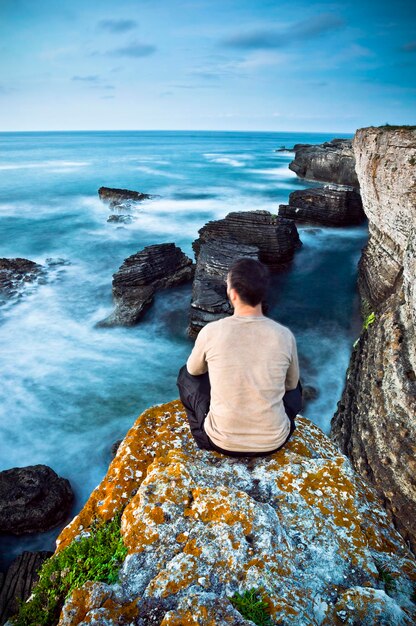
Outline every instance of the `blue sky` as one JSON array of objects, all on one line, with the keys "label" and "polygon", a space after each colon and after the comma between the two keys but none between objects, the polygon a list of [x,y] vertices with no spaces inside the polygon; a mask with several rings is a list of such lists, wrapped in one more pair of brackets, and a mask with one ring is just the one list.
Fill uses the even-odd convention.
[{"label": "blue sky", "polygon": [[383,124],[416,124],[416,3],[409,1],[316,2],[265,0],[0,0],[0,130],[196,129],[354,132],[358,127]]}]

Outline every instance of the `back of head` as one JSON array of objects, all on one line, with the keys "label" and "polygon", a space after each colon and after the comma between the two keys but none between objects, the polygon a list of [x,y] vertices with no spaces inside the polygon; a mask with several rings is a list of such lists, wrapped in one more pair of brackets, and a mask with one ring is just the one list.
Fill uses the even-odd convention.
[{"label": "back of head", "polygon": [[268,287],[269,279],[269,272],[267,267],[257,260],[249,258],[241,258],[234,262],[230,268],[228,275],[230,289],[231,288],[235,289],[241,300],[245,303],[253,307],[260,303],[265,299]]}]

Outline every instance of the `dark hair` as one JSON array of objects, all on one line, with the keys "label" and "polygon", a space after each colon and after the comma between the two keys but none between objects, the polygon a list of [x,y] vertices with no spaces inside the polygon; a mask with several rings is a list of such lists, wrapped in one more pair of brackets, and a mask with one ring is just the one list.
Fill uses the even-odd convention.
[{"label": "dark hair", "polygon": [[257,260],[249,258],[241,258],[234,262],[229,270],[229,277],[230,287],[236,290],[239,296],[244,303],[254,307],[265,299],[268,287],[269,279],[269,272],[267,267]]}]

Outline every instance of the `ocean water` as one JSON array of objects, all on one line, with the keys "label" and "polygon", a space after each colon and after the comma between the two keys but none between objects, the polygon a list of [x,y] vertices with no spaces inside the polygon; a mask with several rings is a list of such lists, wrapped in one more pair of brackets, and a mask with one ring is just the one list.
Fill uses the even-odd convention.
[{"label": "ocean water", "polygon": [[[134,328],[97,329],[94,324],[112,312],[111,277],[126,257],[150,244],[173,241],[192,256],[191,244],[206,221],[224,217],[228,212],[261,209],[277,212],[279,203],[286,203],[291,191],[311,186],[298,179],[287,167],[294,154],[274,150],[297,143],[320,143],[333,137],[329,135],[300,133],[194,132],[58,132],[54,133],[0,133],[0,224],[2,257],[24,257],[45,265],[46,259],[63,259],[65,264],[51,266],[46,281],[0,309],[1,384],[0,389],[0,470],[39,463],[50,465],[59,475],[69,478],[76,495],[72,514],[76,513],[107,471],[112,443],[123,437],[138,415],[147,407],[177,398],[176,375],[193,346],[186,335],[191,289],[189,285],[160,293],[142,322]],[[270,315],[291,328],[297,338],[304,383],[316,387],[320,395],[308,405],[306,415],[327,432],[343,387],[351,346],[359,332],[358,300],[355,286],[357,261],[367,237],[366,227],[341,228],[299,227],[302,244],[289,271],[273,278]],[[101,185],[132,189],[159,196],[134,208],[132,224],[107,223],[110,210],[98,199],[97,190]],[[0,568],[24,549],[51,549],[59,528],[44,534],[15,538],[7,536],[0,537]]]}]

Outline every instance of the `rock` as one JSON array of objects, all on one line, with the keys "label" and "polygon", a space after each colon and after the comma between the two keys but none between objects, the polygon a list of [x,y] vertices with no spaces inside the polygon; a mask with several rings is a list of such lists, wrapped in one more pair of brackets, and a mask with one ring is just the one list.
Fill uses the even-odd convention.
[{"label": "rock", "polygon": [[406,129],[367,128],[357,131],[353,142],[364,208],[369,220],[369,241],[361,256],[358,282],[365,318],[371,311],[375,315],[367,319],[366,328],[352,353],[345,388],[332,422],[331,435],[359,472],[374,484],[403,536],[416,552],[416,493],[415,486],[416,464],[415,458],[416,442],[415,416],[416,412],[416,288],[415,284],[416,266],[416,130]]},{"label": "rock", "polygon": [[36,263],[30,260],[22,258],[0,258],[0,302],[20,294],[30,284],[36,283],[45,273],[43,266]]},{"label": "rock", "polygon": [[[250,624],[232,606],[229,599],[234,593],[256,588],[264,590],[274,623],[300,625],[355,623],[358,615],[363,626],[412,624],[416,618],[416,606],[410,601],[416,572],[416,562],[389,521],[388,516],[374,492],[352,469],[349,462],[320,430],[308,420],[298,415],[294,437],[282,450],[266,458],[237,459],[197,449],[192,439],[182,405],[176,401],[144,411],[127,435],[101,484],[94,490],[84,508],[58,538],[58,551],[62,549],[92,525],[95,519],[109,519],[122,510],[121,531],[128,552],[117,584],[87,583],[67,598],[58,626],[75,626],[100,620],[108,626],[126,623],[146,624],[146,610],[158,611],[156,623],[166,626],[190,624]],[[394,592],[383,575],[386,571],[394,581]]]},{"label": "rock", "polygon": [[190,337],[195,337],[206,323],[231,314],[232,310],[227,298],[225,282],[229,268],[235,260],[244,256],[257,259],[265,264],[273,271],[278,271],[287,267],[293,256],[296,249],[301,245],[296,227],[292,221],[273,215],[266,211],[232,212],[223,219],[207,223],[199,232],[200,237],[193,244],[197,261],[193,288],[189,332]]},{"label": "rock", "polygon": [[9,617],[16,614],[19,608],[19,603],[27,600],[31,593],[32,588],[38,579],[37,573],[44,561],[52,555],[52,552],[43,551],[41,552],[24,552],[15,559],[11,564],[5,576],[3,585],[0,592],[0,625],[3,625]]},{"label": "rock", "polygon": [[112,214],[108,217],[107,222],[125,223],[128,224],[132,222],[133,222],[133,217],[130,215],[116,214]]},{"label": "rock", "polygon": [[321,224],[331,226],[342,226],[357,225],[365,222],[365,215],[362,206],[360,194],[351,188],[340,189],[333,186],[325,186],[322,188],[313,188],[292,192],[289,197],[289,205],[280,205],[279,210],[279,216],[287,218],[293,219],[297,222],[313,224]]},{"label": "rock", "polygon": [[352,145],[352,141],[348,139],[333,139],[332,141],[317,145],[305,144],[297,144],[294,146],[295,154],[295,159],[289,164],[289,168],[302,178],[319,181],[351,186],[357,189],[359,185],[355,169],[355,160]]},{"label": "rock", "polygon": [[14,468],[0,472],[0,532],[19,535],[25,533],[43,532],[60,524],[66,519],[69,513],[73,499],[73,493],[69,481],[60,477],[50,468],[44,465],[36,465],[20,468]]},{"label": "rock", "polygon": [[113,295],[116,306],[115,311],[107,318],[96,325],[100,327],[121,326],[131,326],[137,323],[143,314],[152,303],[154,294],[157,290],[172,287],[191,280],[194,273],[194,266],[191,260],[173,243],[165,243],[148,246],[125,260],[120,268],[113,276]]},{"label": "rock", "polygon": [[140,202],[147,199],[152,199],[151,195],[131,190],[114,188],[100,187],[98,191],[99,198],[104,202],[108,204],[111,208],[124,207],[131,205],[132,202]]},{"label": "rock", "polygon": [[304,401],[305,402],[306,402],[317,399],[319,395],[318,391],[315,387],[308,385],[304,385],[302,391],[302,397]]},{"label": "rock", "polygon": [[294,151],[294,147],[288,148],[290,147],[282,146],[280,148],[275,150],[275,152],[292,152]]}]

